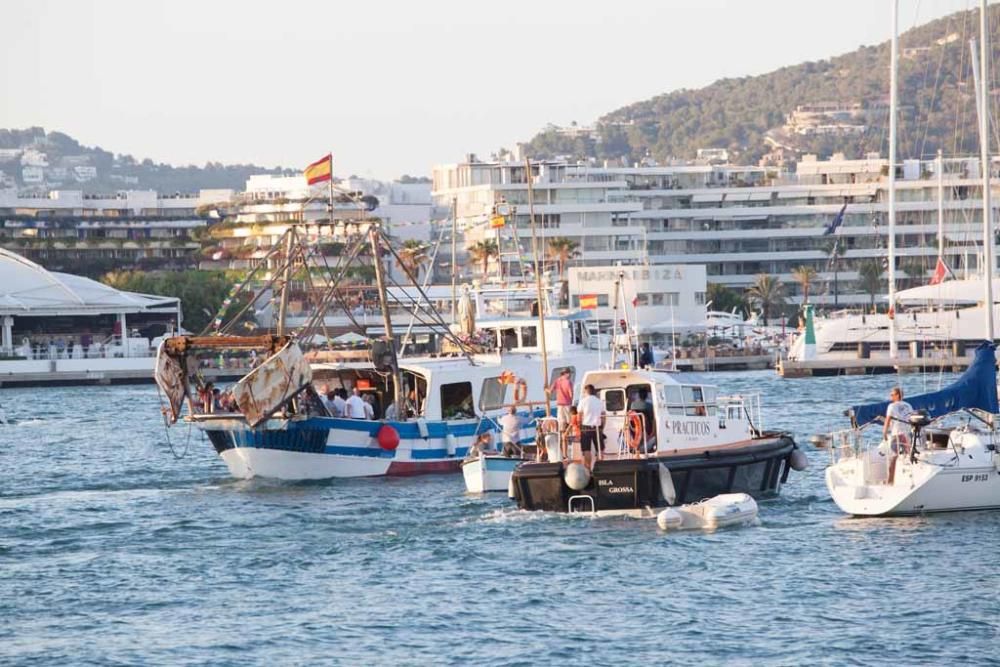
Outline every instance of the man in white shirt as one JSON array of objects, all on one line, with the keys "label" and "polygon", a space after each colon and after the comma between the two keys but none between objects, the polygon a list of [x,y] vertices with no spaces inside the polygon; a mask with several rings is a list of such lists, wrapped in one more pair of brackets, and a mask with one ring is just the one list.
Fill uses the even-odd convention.
[{"label": "man in white shirt", "polygon": [[334,412],[334,417],[343,417],[347,416],[346,409],[346,402],[345,397],[346,393],[343,388],[339,388],[334,392],[334,396],[331,402]]},{"label": "man in white shirt", "polygon": [[894,481],[894,471],[899,450],[909,444],[909,438],[908,434],[909,428],[908,418],[913,412],[912,406],[903,400],[903,393],[901,388],[897,386],[890,391],[890,402],[887,408],[883,433],[883,438],[888,440],[890,455],[887,484],[892,485]]},{"label": "man in white shirt", "polygon": [[913,411],[912,406],[903,400],[903,394],[901,388],[897,386],[892,389],[890,395],[890,402],[887,408],[885,422],[883,430],[883,438],[888,438],[891,436],[896,440],[901,435],[903,440],[906,440],[910,429],[908,419]]},{"label": "man in white shirt", "polygon": [[600,440],[599,433],[604,415],[604,404],[596,395],[596,391],[593,385],[589,384],[584,387],[584,395],[579,402],[577,408],[580,415],[581,431],[581,438],[580,443],[584,458],[584,463],[588,468],[592,468],[591,459],[591,448],[596,452],[595,459],[599,459],[601,455]]},{"label": "man in white shirt", "polygon": [[502,452],[504,456],[511,457],[517,455],[520,449],[520,442],[521,420],[516,411],[516,407],[511,406],[508,413],[499,418],[498,422],[501,428],[501,432]]},{"label": "man in white shirt", "polygon": [[367,410],[366,409],[367,404],[361,396],[359,388],[355,387],[350,398],[348,398],[345,404],[345,416],[352,419],[366,419]]},{"label": "man in white shirt", "polygon": [[374,411],[373,398],[371,394],[367,394],[363,396],[364,403],[365,419],[371,420],[374,419]]}]

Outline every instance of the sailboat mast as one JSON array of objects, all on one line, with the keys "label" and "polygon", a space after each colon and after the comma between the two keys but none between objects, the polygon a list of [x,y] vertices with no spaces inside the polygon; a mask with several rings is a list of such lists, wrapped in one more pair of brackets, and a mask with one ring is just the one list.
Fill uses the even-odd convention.
[{"label": "sailboat mast", "polygon": [[898,23],[898,0],[892,0],[892,34],[890,64],[890,107],[889,130],[888,235],[888,282],[890,358],[895,359],[898,354],[895,320],[896,262],[896,158],[897,108]]},{"label": "sailboat mast", "polygon": [[280,297],[279,311],[276,332],[278,336],[284,335],[286,326],[286,318],[292,272],[292,253],[294,245],[295,228],[292,223],[289,227],[286,233],[286,245],[285,262],[282,289]]},{"label": "sailboat mast", "polygon": [[391,359],[394,389],[394,401],[397,419],[404,415],[402,401],[402,377],[399,367],[396,350],[395,341],[385,285],[384,268],[381,261],[380,232],[376,225],[372,224],[369,229],[369,237],[373,254],[373,264],[380,307],[382,311],[385,333],[385,338],[391,353]]},{"label": "sailboat mast", "polygon": [[451,306],[451,320],[453,324],[457,322],[457,268],[456,264],[457,258],[457,197],[453,197],[451,211],[451,289],[452,293]]},{"label": "sailboat mast", "polygon": [[989,70],[987,0],[981,0],[980,17],[980,98],[981,102],[979,111],[980,137],[980,154],[982,177],[983,227],[983,253],[984,305],[986,313],[986,323],[985,338],[992,342],[994,338],[994,309],[993,286],[994,261],[993,257],[994,236],[992,222],[990,182],[989,117]]},{"label": "sailboat mast", "polygon": [[[525,157],[525,163],[529,214],[532,242],[534,268],[538,306],[539,334],[539,340],[541,347],[543,386],[548,386],[549,381],[549,372],[547,352],[545,320],[545,302],[543,295],[542,277],[540,259],[540,250],[534,208],[533,180],[530,159]],[[547,416],[551,414],[551,398],[548,391],[544,391]]]},{"label": "sailboat mast", "polygon": [[943,174],[943,167],[942,150],[938,148],[937,157],[937,174],[938,214],[937,218],[938,228],[938,259],[944,262],[944,220],[943,201],[944,197]]}]

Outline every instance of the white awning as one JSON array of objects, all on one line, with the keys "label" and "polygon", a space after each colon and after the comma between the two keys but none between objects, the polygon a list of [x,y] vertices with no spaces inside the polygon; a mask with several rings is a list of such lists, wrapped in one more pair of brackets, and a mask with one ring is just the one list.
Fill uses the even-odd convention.
[{"label": "white awning", "polygon": [[766,201],[770,201],[773,191],[759,192],[761,191],[755,191],[749,194],[749,201],[753,202]]},{"label": "white awning", "polygon": [[746,202],[749,201],[750,193],[742,192],[738,193],[727,193],[725,200],[728,203]]}]

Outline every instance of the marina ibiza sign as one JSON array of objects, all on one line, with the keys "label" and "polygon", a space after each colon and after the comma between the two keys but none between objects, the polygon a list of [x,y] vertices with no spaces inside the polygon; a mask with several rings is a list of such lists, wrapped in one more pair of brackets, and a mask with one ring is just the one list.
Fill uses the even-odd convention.
[{"label": "marina ibiza sign", "polygon": [[580,282],[592,282],[609,283],[621,278],[632,281],[671,281],[684,279],[684,267],[676,266],[665,266],[657,267],[626,267],[610,269],[580,269],[575,273]]}]

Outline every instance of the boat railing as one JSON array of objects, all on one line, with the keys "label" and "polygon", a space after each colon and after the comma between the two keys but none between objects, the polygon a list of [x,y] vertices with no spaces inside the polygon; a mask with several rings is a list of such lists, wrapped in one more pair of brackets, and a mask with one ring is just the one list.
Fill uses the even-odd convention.
[{"label": "boat railing", "polygon": [[[890,472],[890,457],[885,455],[888,450],[883,447],[884,442],[881,431],[877,428],[871,429],[873,425],[880,426],[879,422],[870,422],[860,427],[830,433],[830,449],[832,465],[845,460],[857,460],[860,466],[859,472],[865,484],[888,484]],[[901,453],[913,445],[908,438],[901,438],[895,445]]]},{"label": "boat railing", "polygon": [[721,396],[717,399],[719,410],[727,412],[729,407],[737,407],[748,421],[751,434],[764,432],[763,414],[762,407],[762,398],[759,392],[745,394]]}]

